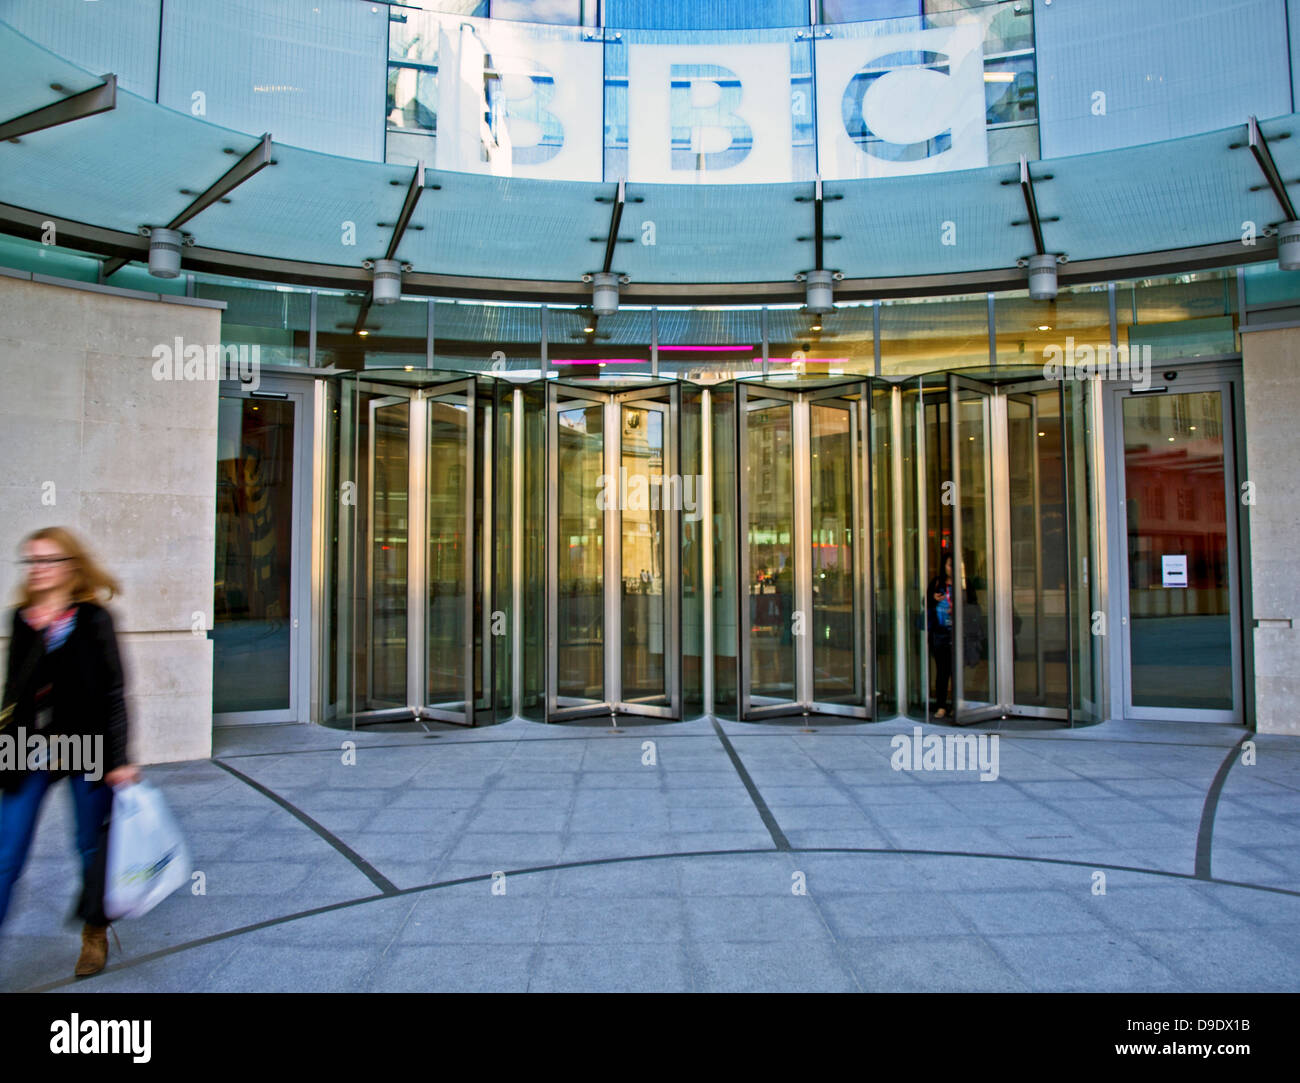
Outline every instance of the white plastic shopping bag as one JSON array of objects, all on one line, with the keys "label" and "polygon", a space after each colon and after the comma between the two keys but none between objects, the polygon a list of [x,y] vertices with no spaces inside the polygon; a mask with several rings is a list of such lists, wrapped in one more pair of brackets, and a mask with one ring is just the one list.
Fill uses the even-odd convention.
[{"label": "white plastic shopping bag", "polygon": [[149,782],[141,781],[114,790],[107,850],[104,913],[111,920],[143,916],[188,880],[191,873],[189,852],[183,837],[159,790]]}]

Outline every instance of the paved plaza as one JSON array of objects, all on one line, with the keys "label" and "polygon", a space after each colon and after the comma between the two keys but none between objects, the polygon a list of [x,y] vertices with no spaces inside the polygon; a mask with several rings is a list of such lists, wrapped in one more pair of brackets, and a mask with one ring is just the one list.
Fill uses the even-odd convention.
[{"label": "paved plaza", "polygon": [[32,856],[0,936],[0,990],[167,991],[663,990],[667,991],[1300,990],[1300,741],[1204,724],[1112,723],[1073,731],[1008,722],[999,730],[921,726],[924,735],[996,734],[996,778],[983,781],[979,770],[924,770],[912,723],[756,725],[706,719],[663,725],[545,725],[520,721],[479,729],[396,727],[352,733],[307,725],[217,730],[213,759],[148,768],[184,826],[199,879],[140,920],[121,922],[104,973],[75,982],[76,929],[65,921],[76,894],[70,803],[63,785],[48,799]]}]

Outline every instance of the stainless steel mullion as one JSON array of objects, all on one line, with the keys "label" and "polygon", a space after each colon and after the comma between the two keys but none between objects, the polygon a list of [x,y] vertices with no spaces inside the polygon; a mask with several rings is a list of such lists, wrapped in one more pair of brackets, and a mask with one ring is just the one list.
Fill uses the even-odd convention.
[{"label": "stainless steel mullion", "polygon": [[511,686],[512,717],[522,717],[523,703],[523,652],[524,530],[524,441],[523,390],[515,387],[511,392],[512,398],[511,485],[511,589],[512,619]]},{"label": "stainless steel mullion", "polygon": [[795,617],[802,616],[802,634],[795,637],[796,667],[796,685],[792,699],[805,713],[809,711],[815,698],[811,636],[812,610],[812,582],[810,402],[805,397],[792,405],[792,434],[794,517],[795,534],[793,547],[794,559],[793,579],[795,587]]},{"label": "stainless steel mullion", "polygon": [[545,403],[547,432],[546,467],[547,473],[545,511],[546,548],[547,554],[545,565],[546,589],[546,613],[545,660],[547,676],[545,695],[546,699],[546,716],[549,721],[558,709],[558,664],[557,641],[558,609],[558,404],[555,386],[548,384],[545,390]]},{"label": "stainless steel mullion", "polygon": [[737,527],[736,532],[738,548],[737,571],[738,576],[737,597],[738,688],[737,693],[739,717],[743,720],[748,717],[752,708],[750,652],[751,648],[750,599],[751,572],[748,536],[749,530],[749,480],[746,475],[748,460],[748,389],[742,384],[737,384],[735,401],[736,447],[735,482],[737,495]]},{"label": "stainless steel mullion", "polygon": [[605,429],[604,458],[605,470],[620,498],[608,502],[604,512],[604,626],[603,635],[604,679],[603,698],[612,716],[622,700],[622,545],[621,514],[622,402],[610,395],[605,401]]},{"label": "stainless steel mullion", "polygon": [[668,706],[674,718],[683,718],[681,609],[682,605],[681,527],[685,480],[680,475],[681,396],[680,384],[670,388],[667,404],[662,407],[664,414],[665,472],[670,479],[677,479],[677,508],[667,507],[662,510],[664,525],[664,571],[663,636],[665,680]]},{"label": "stainless steel mullion", "polygon": [[988,645],[989,666],[996,668],[990,674],[989,693],[992,706],[1006,709],[1014,701],[1014,682],[1012,630],[1013,620],[1011,589],[1010,495],[1008,453],[1009,449],[1009,428],[1006,396],[982,392],[981,397],[983,419],[983,466],[985,477],[985,548],[991,565],[989,579],[992,588],[991,613],[985,615],[986,621],[992,617],[992,641]]},{"label": "stainless steel mullion", "polygon": [[[1031,477],[1033,504],[1034,537],[1035,629],[1035,650],[1037,693],[1040,699],[1046,697],[1045,636],[1045,618],[1043,560],[1043,544],[1040,455],[1037,443],[1039,427],[1039,402],[1037,394],[1030,394]],[[1064,432],[1062,415],[1061,451],[1064,458]],[[1063,504],[1068,498],[1068,491],[1063,486],[1062,493]]]},{"label": "stainless steel mullion", "polygon": [[714,582],[715,570],[713,558],[714,533],[713,500],[713,477],[714,473],[712,396],[710,389],[704,388],[701,394],[701,484],[697,491],[698,507],[700,511],[701,577],[703,634],[702,643],[702,688],[703,708],[706,715],[712,715],[715,709],[714,694]]},{"label": "stainless steel mullion", "polygon": [[[465,532],[464,563],[465,588],[464,593],[463,625],[465,632],[463,663],[465,696],[463,722],[472,725],[476,722],[475,672],[474,599],[474,575],[476,556],[474,540],[475,492],[477,465],[477,433],[476,400],[473,382],[466,386],[465,395],[466,422],[464,430],[466,465],[462,475],[464,490],[464,528]],[[487,552],[488,518],[485,514],[484,533],[484,551]],[[490,621],[490,605],[483,605],[484,616]],[[485,637],[482,641],[485,657],[490,640]],[[485,576],[483,584],[486,591],[488,584]],[[485,487],[485,510],[487,492]]]},{"label": "stainless steel mullion", "polygon": [[[958,385],[954,376],[950,376],[948,385],[950,465],[953,499],[952,533],[953,539],[952,625],[953,629],[952,666],[953,718],[961,718],[964,700],[964,610],[965,606],[964,569],[961,514],[962,510],[961,473],[959,466],[959,428]],[[939,574],[943,567],[943,557],[939,555]],[[927,588],[926,611],[928,615],[929,601]]]},{"label": "stainless steel mullion", "polygon": [[910,635],[907,616],[906,562],[904,494],[902,389],[897,384],[890,387],[890,436],[889,445],[892,450],[888,463],[891,474],[891,499],[888,511],[892,538],[897,539],[892,547],[894,560],[891,574],[894,611],[895,713],[900,716],[907,715],[907,654]]},{"label": "stainless steel mullion", "polygon": [[417,714],[427,703],[427,591],[426,587],[428,531],[427,504],[429,425],[428,400],[423,392],[417,391],[411,396],[408,432],[409,460],[408,469],[407,540],[407,702]]},{"label": "stainless steel mullion", "polygon": [[873,540],[870,531],[871,510],[870,467],[870,417],[873,403],[869,386],[864,382],[856,407],[850,411],[851,507],[854,558],[852,603],[854,617],[853,624],[855,640],[855,697],[857,704],[866,707],[869,717],[874,717],[873,610],[872,599],[875,593],[866,588],[873,578],[871,561]]}]

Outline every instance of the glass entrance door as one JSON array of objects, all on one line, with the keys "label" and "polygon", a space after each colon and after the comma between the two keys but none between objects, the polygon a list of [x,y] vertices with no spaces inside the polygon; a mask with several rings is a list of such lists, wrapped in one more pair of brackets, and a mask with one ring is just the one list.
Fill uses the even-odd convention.
[{"label": "glass entrance door", "polygon": [[636,714],[680,718],[680,538],[683,485],[678,469],[677,424],[677,387],[612,391],[553,384],[547,388],[548,448],[548,718],[555,720],[593,715]]},{"label": "glass entrance door", "polygon": [[[1088,576],[1093,553],[1089,387],[1041,380],[1002,383],[949,374],[940,389],[927,377],[904,395],[904,418],[915,418],[911,431],[904,427],[918,482],[914,502],[905,509],[905,520],[914,531],[922,572],[908,587],[921,593],[912,610],[916,639],[907,661],[918,677],[909,698],[913,711],[936,720],[965,724],[1014,715],[1074,721],[1098,721],[1100,696],[1096,641],[1090,625],[1096,606],[1095,576]],[[951,560],[951,581],[943,575]]]},{"label": "glass entrance door", "polygon": [[870,718],[869,613],[864,585],[868,564],[864,478],[868,477],[865,404],[869,402],[864,381],[799,393],[767,385],[737,384],[737,420],[739,483],[740,706],[743,718],[818,713]]},{"label": "glass entrance door", "polygon": [[333,603],[326,617],[326,642],[330,644],[327,717],[350,718],[354,724],[419,718],[473,725],[492,679],[475,670],[476,659],[486,661],[484,630],[478,625],[489,616],[479,598],[489,577],[479,563],[486,559],[475,501],[491,486],[478,472],[481,406],[475,380],[432,372],[350,373],[330,392],[336,415],[331,482],[339,496],[334,522]]},{"label": "glass entrance door", "polygon": [[1241,693],[1239,594],[1231,381],[1183,372],[1175,383],[1146,392],[1116,393],[1115,413],[1122,438],[1119,506],[1126,510],[1124,559],[1118,563],[1124,712],[1128,717],[1240,723]]},{"label": "glass entrance door", "polygon": [[954,465],[951,497],[953,506],[952,630],[954,717],[961,724],[1005,713],[999,696],[995,581],[993,457],[991,453],[992,393],[988,387],[954,376],[949,379],[951,460]]},{"label": "glass entrance door", "polygon": [[213,715],[217,724],[306,721],[306,667],[300,632],[306,625],[304,537],[311,537],[306,517],[305,391],[294,382],[265,380],[258,392],[224,385],[219,396],[213,644]]}]

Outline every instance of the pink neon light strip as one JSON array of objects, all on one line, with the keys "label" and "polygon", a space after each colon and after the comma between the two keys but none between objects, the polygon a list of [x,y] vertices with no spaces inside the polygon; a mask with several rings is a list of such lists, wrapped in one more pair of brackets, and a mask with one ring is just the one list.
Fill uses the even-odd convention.
[{"label": "pink neon light strip", "polygon": [[639,364],[649,366],[649,358],[599,358],[597,359],[551,359],[550,363],[554,365],[587,365],[610,364]]},{"label": "pink neon light strip", "polygon": [[[815,363],[819,364],[836,363],[847,363],[850,359],[846,357],[834,358],[825,358],[821,357],[813,358],[797,358],[769,357],[769,362],[784,363]],[[760,361],[761,359],[755,357],[754,361]]]}]

